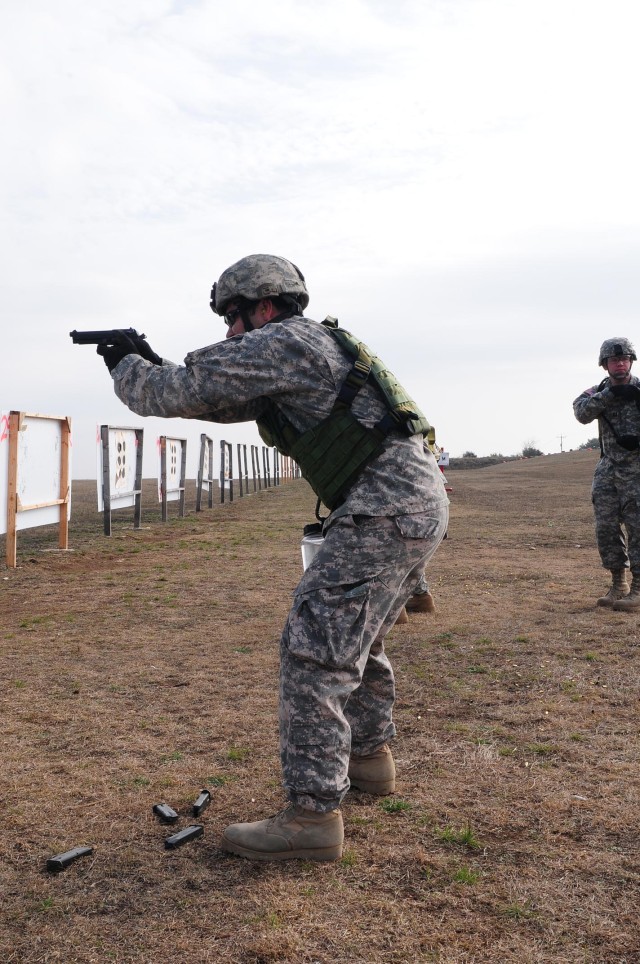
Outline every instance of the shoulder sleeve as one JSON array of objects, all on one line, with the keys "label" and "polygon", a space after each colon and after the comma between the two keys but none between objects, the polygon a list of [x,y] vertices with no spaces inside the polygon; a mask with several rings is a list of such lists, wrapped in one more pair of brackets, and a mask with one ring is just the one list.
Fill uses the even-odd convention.
[{"label": "shoulder sleeve", "polygon": [[600,416],[604,411],[612,398],[607,385],[601,391],[599,386],[593,386],[585,391],[573,401],[573,406],[574,414],[577,420],[583,424],[588,424]]}]

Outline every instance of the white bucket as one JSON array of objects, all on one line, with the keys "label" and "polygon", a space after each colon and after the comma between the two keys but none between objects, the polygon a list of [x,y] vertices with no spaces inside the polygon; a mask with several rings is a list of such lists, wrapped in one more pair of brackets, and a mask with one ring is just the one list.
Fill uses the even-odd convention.
[{"label": "white bucket", "polygon": [[301,543],[301,547],[303,566],[305,571],[312,562],[323,543],[325,537],[320,533],[315,533],[304,536]]}]

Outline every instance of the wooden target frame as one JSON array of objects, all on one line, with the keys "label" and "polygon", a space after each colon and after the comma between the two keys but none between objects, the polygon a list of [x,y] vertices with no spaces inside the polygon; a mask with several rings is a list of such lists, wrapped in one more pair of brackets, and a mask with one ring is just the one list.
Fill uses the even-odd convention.
[{"label": "wooden target frame", "polygon": [[[163,435],[159,437],[160,461],[160,500],[162,504],[162,521],[166,522],[168,518],[168,501],[179,501],[178,516],[183,519],[186,515],[185,504],[187,442],[186,438],[180,438]],[[177,462],[174,468],[167,456],[167,450],[172,448],[174,444],[180,447],[180,464],[178,469]],[[177,480],[177,484],[169,485],[169,477]]]},{"label": "wooden target frame", "polygon": [[242,443],[237,443],[237,457],[238,465],[239,487],[239,496],[242,497],[249,494],[248,462],[247,459],[247,445]]},{"label": "wooden target frame", "polygon": [[232,443],[221,440],[220,445],[220,502],[222,505],[225,501],[225,488],[228,483],[229,499],[230,503],[234,501],[233,470],[233,448]]},{"label": "wooden target frame", "polygon": [[269,449],[263,445],[262,450],[263,476],[266,488],[271,487],[271,480],[270,457]]},{"label": "wooden target frame", "polygon": [[[71,419],[66,416],[52,416],[11,410],[7,419],[3,419],[2,432],[8,432],[7,513],[6,538],[6,563],[9,568],[17,568],[17,532],[19,528],[28,528],[58,522],[58,548],[64,550],[68,549],[68,521],[70,505],[71,482],[70,475]],[[28,429],[30,420],[35,424],[53,422],[59,424],[60,438],[58,492],[56,497],[42,499],[33,503],[23,503],[20,494],[20,471],[22,467],[20,459],[20,434]],[[30,522],[25,519],[23,524],[22,513],[35,512],[41,521]],[[42,512],[52,508],[54,513]],[[8,423],[5,429],[4,421]]]},{"label": "wooden target frame", "polygon": [[[141,505],[143,449],[144,429],[103,424],[99,428],[99,438],[102,478],[98,501],[99,510],[102,503],[104,534],[110,537],[112,533],[112,511],[119,508],[134,507],[133,529],[141,529]],[[135,467],[132,471],[133,478],[129,475],[131,488],[126,491],[119,490],[117,482],[112,487],[112,483],[118,470],[112,463],[112,454],[118,455],[112,451],[112,441],[117,446],[118,433],[133,437],[135,449]]]},{"label": "wooden target frame", "polygon": [[213,471],[213,440],[203,432],[200,437],[200,445],[199,464],[197,480],[196,503],[196,511],[201,511],[203,491],[206,487],[207,493],[207,504],[209,509],[213,508],[213,486],[214,482]]},{"label": "wooden target frame", "polygon": [[262,481],[260,467],[259,449],[257,445],[251,445],[251,458],[253,482],[253,491],[255,492],[262,489]]}]

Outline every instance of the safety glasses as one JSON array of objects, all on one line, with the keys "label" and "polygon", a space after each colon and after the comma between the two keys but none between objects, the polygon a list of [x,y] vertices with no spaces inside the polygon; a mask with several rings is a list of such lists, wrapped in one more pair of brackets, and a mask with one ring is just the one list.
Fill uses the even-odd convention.
[{"label": "safety glasses", "polygon": [[227,312],[224,316],[225,323],[230,327],[234,324],[237,319],[241,316],[242,310],[239,306]]}]

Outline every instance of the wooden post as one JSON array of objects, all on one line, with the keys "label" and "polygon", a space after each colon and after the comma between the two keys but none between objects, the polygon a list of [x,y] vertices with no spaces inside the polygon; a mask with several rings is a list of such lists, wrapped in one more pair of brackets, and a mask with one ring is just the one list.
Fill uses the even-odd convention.
[{"label": "wooden post", "polygon": [[207,478],[208,484],[208,508],[212,509],[213,507],[213,440],[207,436],[208,456],[208,474]]},{"label": "wooden post", "polygon": [[109,444],[109,425],[101,425],[102,462],[103,472],[102,487],[103,485],[103,503],[104,533],[107,537],[111,535],[111,508],[110,485]]},{"label": "wooden post", "polygon": [[263,461],[264,471],[265,487],[271,487],[272,480],[271,475],[269,449],[263,446]]},{"label": "wooden post", "polygon": [[213,441],[210,437],[208,440],[209,456],[209,465],[208,480],[209,484],[208,507],[213,509],[213,480],[214,482],[213,473]]},{"label": "wooden post", "polygon": [[134,489],[134,529],[141,529],[141,505],[142,483],[143,461],[143,429],[135,429],[136,459],[136,463]]},{"label": "wooden post", "polygon": [[181,439],[181,455],[180,474],[179,485],[180,489],[179,504],[179,517],[184,518],[186,514],[185,507],[185,492],[186,470],[187,444],[186,439]]},{"label": "wooden post", "polygon": [[233,451],[232,444],[228,442],[229,468],[229,490],[230,502],[234,502],[233,470]]},{"label": "wooden post", "polygon": [[220,443],[220,474],[219,478],[220,494],[220,502],[222,505],[225,501],[225,467],[226,447],[226,443],[223,439]]},{"label": "wooden post", "polygon": [[205,449],[207,437],[203,432],[200,437],[200,444],[199,463],[197,479],[196,502],[196,512],[201,511],[202,499],[202,490],[204,482],[204,473]]},{"label": "wooden post", "polygon": [[243,443],[243,451],[244,471],[245,489],[245,493],[248,494],[249,492],[248,461],[247,460],[247,445]]},{"label": "wooden post", "polygon": [[60,549],[68,549],[68,508],[70,492],[69,466],[70,460],[71,421],[68,417],[60,422],[61,434],[60,461],[60,485],[59,496],[61,500],[59,512],[59,537],[58,544]]},{"label": "wooden post", "polygon": [[262,488],[260,474],[259,451],[257,446],[251,445],[251,452],[253,480],[254,493]]},{"label": "wooden post", "polygon": [[241,444],[237,442],[238,471],[239,473],[239,497],[242,498],[244,494],[243,478],[242,473],[241,445]]},{"label": "wooden post", "polygon": [[21,412],[11,411],[9,418],[9,446],[7,520],[6,551],[6,557],[7,567],[16,568],[17,564],[17,500],[18,438],[21,422]]},{"label": "wooden post", "polygon": [[161,485],[161,520],[166,523],[168,517],[167,506],[167,469],[166,446],[167,439],[165,435],[160,437]]}]

